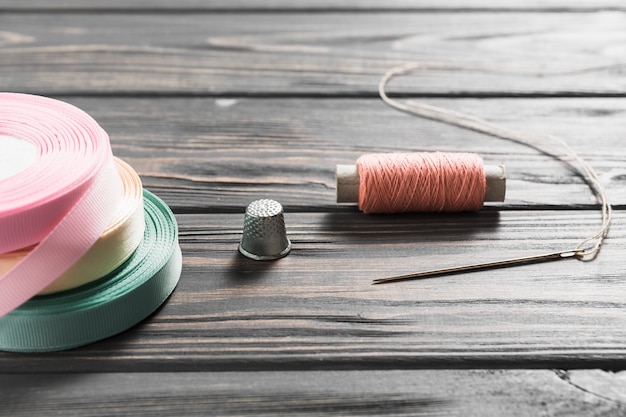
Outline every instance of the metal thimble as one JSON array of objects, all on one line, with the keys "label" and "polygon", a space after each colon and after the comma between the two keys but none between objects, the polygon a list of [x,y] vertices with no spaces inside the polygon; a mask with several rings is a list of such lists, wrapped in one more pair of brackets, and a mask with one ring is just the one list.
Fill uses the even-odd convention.
[{"label": "metal thimble", "polygon": [[268,199],[262,199],[251,202],[248,206],[245,213],[243,235],[239,247],[239,251],[246,257],[256,260],[273,260],[286,256],[290,251],[291,247],[291,243],[286,234],[286,230],[282,205],[276,201]]}]

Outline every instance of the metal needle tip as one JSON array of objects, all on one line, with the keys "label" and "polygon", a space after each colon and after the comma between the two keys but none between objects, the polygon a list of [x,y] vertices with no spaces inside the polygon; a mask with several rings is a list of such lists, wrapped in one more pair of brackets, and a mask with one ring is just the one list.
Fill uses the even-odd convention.
[{"label": "metal needle tip", "polygon": [[422,279],[440,275],[452,274],[456,273],[474,271],[506,267],[516,265],[534,263],[574,258],[583,254],[583,252],[578,250],[563,251],[550,253],[490,262],[473,264],[455,267],[438,269],[415,273],[395,276],[386,278],[376,279],[373,282],[374,285],[400,281]]}]

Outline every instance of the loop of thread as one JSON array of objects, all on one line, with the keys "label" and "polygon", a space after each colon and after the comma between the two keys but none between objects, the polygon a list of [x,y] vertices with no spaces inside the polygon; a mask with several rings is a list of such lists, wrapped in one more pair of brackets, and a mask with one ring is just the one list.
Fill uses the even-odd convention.
[{"label": "loop of thread", "polygon": [[359,200],[359,209],[366,213],[433,212],[457,212],[478,210],[483,206],[486,187],[482,158],[476,154],[466,153],[395,153],[362,155],[356,163],[360,179]]},{"label": "loop of thread", "polygon": [[[522,144],[538,150],[550,156],[559,158],[574,167],[583,177],[601,205],[601,227],[592,235],[580,241],[573,249],[579,259],[592,260],[597,256],[604,240],[608,236],[613,210],[606,189],[594,168],[584,159],[563,139],[554,135],[514,130],[468,114],[414,101],[410,101],[406,104],[390,98],[385,91],[386,86],[392,78],[422,69],[435,68],[449,69],[464,68],[464,65],[457,66],[444,63],[408,63],[390,69],[384,74],[379,83],[378,89],[381,99],[393,108],[413,115],[430,119]],[[555,144],[562,149],[563,154],[548,150],[546,146]]]}]

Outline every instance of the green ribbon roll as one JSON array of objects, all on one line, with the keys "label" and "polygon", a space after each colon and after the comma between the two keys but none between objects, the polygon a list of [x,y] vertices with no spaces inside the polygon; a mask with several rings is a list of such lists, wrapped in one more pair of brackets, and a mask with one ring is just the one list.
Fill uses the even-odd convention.
[{"label": "green ribbon roll", "polygon": [[137,324],[156,310],[169,296],[177,285],[181,272],[182,260],[175,217],[165,203],[153,194],[143,190],[146,227],[143,240],[132,256],[119,268],[102,279],[75,289],[50,295],[36,296],[10,313],[0,318],[0,350],[20,352],[39,352],[63,350],[81,346],[115,335]]}]

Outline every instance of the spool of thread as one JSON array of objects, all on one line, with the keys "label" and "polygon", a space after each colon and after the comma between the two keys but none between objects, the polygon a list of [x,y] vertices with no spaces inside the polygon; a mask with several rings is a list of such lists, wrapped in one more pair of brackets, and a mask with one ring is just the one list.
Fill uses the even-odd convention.
[{"label": "spool of thread", "polygon": [[338,203],[358,203],[360,210],[366,213],[435,212],[458,212],[479,210],[485,202],[504,202],[506,187],[506,172],[503,165],[484,165],[481,156],[469,153],[429,153],[381,153],[364,155],[357,160],[356,165],[336,165],[336,197]]}]

